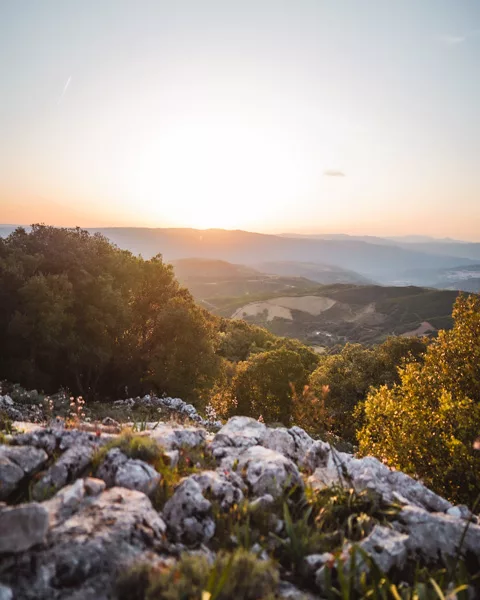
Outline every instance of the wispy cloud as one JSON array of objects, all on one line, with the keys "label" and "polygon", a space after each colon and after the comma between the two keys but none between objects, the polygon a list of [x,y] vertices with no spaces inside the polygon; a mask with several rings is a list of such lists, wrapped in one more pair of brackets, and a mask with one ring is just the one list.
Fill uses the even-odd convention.
[{"label": "wispy cloud", "polygon": [[463,43],[469,39],[480,34],[480,29],[476,29],[460,34],[446,34],[439,36],[440,42],[449,46],[455,46]]},{"label": "wispy cloud", "polygon": [[344,177],[345,175],[344,171],[332,169],[328,169],[323,172],[324,176],[335,177]]},{"label": "wispy cloud", "polygon": [[65,84],[62,92],[57,103],[57,106],[60,105],[60,104],[64,97],[71,82],[72,78],[73,77],[69,76]]},{"label": "wispy cloud", "polygon": [[443,35],[439,37],[440,41],[447,45],[452,46],[460,44],[464,42],[467,38],[467,36],[460,36],[452,35],[446,34],[448,35]]}]

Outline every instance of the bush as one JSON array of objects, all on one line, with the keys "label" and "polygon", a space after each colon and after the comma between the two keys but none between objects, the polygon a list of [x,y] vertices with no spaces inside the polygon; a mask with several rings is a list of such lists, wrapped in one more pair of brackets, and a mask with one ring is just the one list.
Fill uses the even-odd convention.
[{"label": "bush", "polygon": [[[426,347],[426,341],[415,338],[388,338],[383,344],[372,348],[366,348],[359,344],[346,344],[339,354],[323,356],[318,367],[309,378],[310,393],[319,398],[324,398],[324,407],[332,432],[350,442],[355,442],[357,430],[359,426],[358,416],[355,412],[357,405],[365,399],[370,389],[385,384],[392,384],[399,381],[398,369],[406,362],[420,359]],[[328,394],[323,393],[328,386]]]},{"label": "bush", "polygon": [[359,433],[360,451],[364,454],[373,454],[390,465],[423,479],[426,485],[455,502],[473,502],[480,488],[480,455],[473,446],[480,430],[480,295],[467,297],[459,296],[453,311],[454,327],[450,332],[442,331],[428,348],[423,363],[411,363],[400,371],[400,382],[389,389],[385,386],[369,395],[364,406],[364,425]]}]

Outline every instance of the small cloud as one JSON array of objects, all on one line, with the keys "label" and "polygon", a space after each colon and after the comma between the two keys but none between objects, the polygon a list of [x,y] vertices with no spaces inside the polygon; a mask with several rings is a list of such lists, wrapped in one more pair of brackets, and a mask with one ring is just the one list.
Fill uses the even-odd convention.
[{"label": "small cloud", "polygon": [[324,176],[335,177],[345,177],[345,173],[343,171],[339,170],[331,169],[327,169],[329,170],[325,170],[323,173]]},{"label": "small cloud", "polygon": [[467,38],[467,36],[445,35],[443,35],[439,37],[440,41],[447,45],[452,46],[460,44],[464,42]]},{"label": "small cloud", "polygon": [[463,43],[469,39],[478,36],[480,33],[480,28],[476,29],[473,29],[469,31],[463,33],[459,35],[457,34],[447,34],[439,36],[440,42],[449,46],[455,46]]}]

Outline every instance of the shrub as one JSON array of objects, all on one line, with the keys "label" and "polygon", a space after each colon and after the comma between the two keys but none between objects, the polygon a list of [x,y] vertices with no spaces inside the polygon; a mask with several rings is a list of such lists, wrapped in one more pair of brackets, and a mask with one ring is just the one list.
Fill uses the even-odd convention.
[{"label": "shrub", "polygon": [[[321,357],[319,367],[309,377],[309,390],[314,397],[323,398],[324,409],[332,432],[350,442],[356,442],[356,432],[359,426],[359,416],[355,410],[360,401],[364,401],[370,389],[385,384],[392,384],[399,381],[398,369],[407,361],[420,360],[426,347],[426,341],[415,338],[392,338],[387,339],[383,344],[373,348],[366,348],[359,344],[346,344],[340,353]],[[323,393],[328,386],[328,394]]]},{"label": "shrub", "polygon": [[374,455],[392,466],[423,479],[426,485],[455,502],[472,503],[477,495],[480,484],[480,454],[474,448],[474,443],[480,431],[480,295],[466,297],[460,296],[455,305],[453,314],[454,326],[450,332],[441,331],[426,351],[424,363],[411,363],[400,371],[400,382],[390,389],[383,387],[369,395],[364,406],[364,425],[358,435],[361,453]]}]

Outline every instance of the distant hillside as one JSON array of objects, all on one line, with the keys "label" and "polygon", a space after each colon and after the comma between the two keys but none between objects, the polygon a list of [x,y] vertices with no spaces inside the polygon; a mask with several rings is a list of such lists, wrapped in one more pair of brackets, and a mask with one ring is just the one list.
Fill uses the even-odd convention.
[{"label": "distant hillside", "polygon": [[[335,240],[292,238],[234,230],[211,229],[207,230],[182,229],[107,228],[94,230],[102,233],[119,246],[148,258],[160,252],[167,261],[193,257],[216,259],[220,258],[229,262],[251,265],[257,264],[260,258],[261,262],[293,261],[326,264],[357,272],[366,277],[385,283],[398,280],[398,273],[414,268],[445,268],[458,266],[458,259],[447,254],[442,255],[419,251],[393,245],[382,245],[347,239]],[[467,259],[464,264],[474,263]]]},{"label": "distant hillside", "polygon": [[378,343],[390,335],[415,335],[434,334],[438,329],[452,327],[451,311],[458,292],[415,287],[395,287],[338,285],[322,286],[306,294],[293,293],[260,298],[246,303],[244,297],[217,308],[218,314],[244,319],[249,322],[264,326],[276,334],[297,338],[313,345],[326,346],[347,342]]},{"label": "distant hillside", "polygon": [[290,293],[294,291],[304,292],[319,287],[316,282],[300,277],[284,277],[262,273],[255,269],[242,265],[230,263],[226,261],[196,258],[172,260],[176,278],[187,287],[195,298],[206,307],[215,312],[219,301],[223,303],[228,302],[232,299],[254,297],[279,293]]},{"label": "distant hillside", "polygon": [[[343,235],[331,235],[329,239],[318,239],[314,237],[291,237],[253,233],[244,231],[216,229],[203,230],[179,228],[175,229],[132,228],[110,228],[90,229],[91,232],[99,232],[120,247],[147,258],[159,253],[168,261],[193,257],[227,261],[236,264],[255,265],[259,262],[281,262],[288,261],[329,265],[357,273],[368,279],[391,285],[399,282],[410,283],[405,277],[405,272],[414,269],[443,269],[478,263],[480,259],[480,244],[431,242],[427,243],[396,243],[391,240],[366,236],[360,239]],[[0,235],[6,235],[10,229],[6,225]]]},{"label": "distant hillside", "polygon": [[315,263],[288,261],[281,261],[275,262],[261,262],[256,264],[255,267],[264,272],[284,276],[297,276],[304,277],[324,285],[335,283],[353,283],[360,284],[373,283],[370,280],[360,274],[337,266]]},{"label": "distant hillside", "polygon": [[182,283],[191,279],[196,280],[205,279],[212,280],[216,279],[245,278],[257,277],[261,275],[256,269],[242,265],[230,263],[223,260],[218,260],[198,258],[186,258],[172,261],[176,276]]}]

